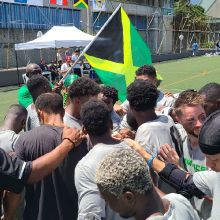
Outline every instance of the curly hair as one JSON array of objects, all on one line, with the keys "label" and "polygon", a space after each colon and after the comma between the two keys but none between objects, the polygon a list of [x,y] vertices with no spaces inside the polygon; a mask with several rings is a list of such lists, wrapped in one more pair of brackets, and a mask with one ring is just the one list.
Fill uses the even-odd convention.
[{"label": "curly hair", "polygon": [[49,114],[59,114],[63,115],[64,113],[63,103],[63,99],[61,95],[54,93],[44,93],[39,96],[36,101],[35,104],[36,109],[42,110]]},{"label": "curly hair", "polygon": [[159,95],[159,94],[156,87],[150,82],[146,80],[135,80],[133,83],[128,86],[127,91],[127,98],[131,107],[132,108],[137,111],[145,111],[150,109],[154,109],[156,105],[157,99]]},{"label": "curly hair", "polygon": [[88,78],[82,77],[81,77],[77,79],[70,85],[69,90],[69,95],[70,99],[72,99],[76,97],[89,96],[94,96],[99,94],[100,92],[100,88],[98,84],[92,80]]},{"label": "curly hair", "polygon": [[156,69],[151,65],[144,65],[140,67],[136,70],[136,73],[135,71],[136,76],[144,75],[148,75],[154,78],[156,78]]},{"label": "curly hair", "polygon": [[109,123],[111,120],[111,118],[109,110],[107,106],[104,102],[99,100],[95,100],[91,99],[91,100],[85,103],[82,107],[80,114],[83,124],[85,128],[89,135],[100,136],[101,136],[108,132],[110,128],[109,127]]},{"label": "curly hair", "polygon": [[131,149],[120,149],[113,152],[109,154],[104,158],[96,172],[96,182],[98,186],[101,193],[106,192],[112,194],[118,198],[120,198],[122,194],[126,191],[136,192],[140,194],[147,194],[153,191],[153,185],[146,162],[138,153]]},{"label": "curly hair", "polygon": [[202,96],[196,91],[191,89],[189,89],[180,93],[178,98],[177,99],[174,104],[174,110],[177,115],[178,116],[182,115],[182,107],[187,106],[204,105],[204,100]]},{"label": "curly hair", "polygon": [[127,112],[127,122],[129,126],[130,126],[132,130],[137,131],[138,127],[138,124],[131,110],[129,109]]},{"label": "curly hair", "polygon": [[112,98],[113,102],[114,105],[118,100],[118,91],[113,87],[107,86],[103,86],[101,89],[101,91],[105,97],[110,98]]}]

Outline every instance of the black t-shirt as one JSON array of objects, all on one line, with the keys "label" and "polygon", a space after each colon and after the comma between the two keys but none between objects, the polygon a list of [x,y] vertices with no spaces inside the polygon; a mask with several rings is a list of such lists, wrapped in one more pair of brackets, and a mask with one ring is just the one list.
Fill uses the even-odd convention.
[{"label": "black t-shirt", "polygon": [[5,190],[7,190],[16,193],[20,193],[23,189],[31,172],[31,162],[27,162],[27,163],[13,156],[12,157],[8,155],[5,151],[0,148],[0,189]]},{"label": "black t-shirt", "polygon": [[[75,167],[79,160],[88,152],[86,143],[85,143],[72,150],[58,168],[53,171],[53,172],[38,183],[34,185],[26,185],[26,205],[23,218],[25,220],[57,220],[72,220],[77,219],[78,207],[78,198],[74,183],[74,173]],[[31,161],[51,151],[62,142],[62,128],[48,125],[43,125],[32,130],[22,134],[17,141],[15,147],[16,156],[26,161]]]}]

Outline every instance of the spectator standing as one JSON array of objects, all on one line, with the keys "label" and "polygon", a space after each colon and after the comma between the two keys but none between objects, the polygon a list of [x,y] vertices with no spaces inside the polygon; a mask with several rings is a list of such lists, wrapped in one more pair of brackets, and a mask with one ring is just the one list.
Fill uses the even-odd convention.
[{"label": "spectator standing", "polygon": [[192,50],[193,54],[191,55],[196,56],[196,54],[198,50],[199,46],[196,40],[195,39],[192,45]]},{"label": "spectator standing", "polygon": [[[81,72],[82,72],[81,66],[81,62],[79,61],[73,66],[74,74],[75,74],[79,76],[82,76]],[[80,53],[80,49],[78,47],[73,53],[71,58],[73,63],[75,63],[79,57]]]}]

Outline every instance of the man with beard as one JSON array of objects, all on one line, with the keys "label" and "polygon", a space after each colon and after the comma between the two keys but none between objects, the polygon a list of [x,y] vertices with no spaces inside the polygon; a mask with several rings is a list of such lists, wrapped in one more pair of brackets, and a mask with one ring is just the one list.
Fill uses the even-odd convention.
[{"label": "man with beard", "polygon": [[174,110],[176,114],[179,124],[177,124],[178,129],[180,132],[183,144],[183,155],[185,166],[188,171],[192,173],[199,171],[207,170],[205,156],[200,150],[198,142],[198,138],[199,132],[206,117],[205,111],[203,105],[203,100],[202,96],[197,93],[196,91],[192,90],[186,90],[180,94],[174,105]]},{"label": "man with beard", "polygon": [[[183,165],[186,170],[192,174],[199,171],[204,171],[208,169],[206,165],[206,159],[205,154],[203,154],[199,146],[198,137],[202,126],[206,118],[206,114],[203,105],[204,107],[203,97],[197,92],[193,90],[186,90],[180,94],[174,105],[174,111],[176,115],[179,124],[175,124],[180,133],[181,139],[183,144],[182,149],[180,149],[181,154],[183,161]],[[202,219],[206,219],[210,217],[211,210],[212,204],[209,200],[205,199],[199,199],[195,197],[191,200],[193,206],[198,212],[198,213]],[[160,152],[166,161],[166,152],[171,149],[168,149],[165,146],[165,149],[162,148],[162,152]]]},{"label": "man with beard", "polygon": [[127,140],[130,146],[143,156],[148,164],[149,167],[153,168],[154,171],[158,173],[160,177],[167,181],[170,184],[175,187],[178,192],[188,198],[195,196],[199,198],[207,197],[212,198],[213,204],[210,220],[220,219],[220,211],[219,207],[220,201],[220,186],[219,188],[220,180],[220,110],[213,113],[207,118],[202,127],[200,131],[199,138],[199,146],[201,150],[206,156],[206,163],[208,167],[212,169],[212,170],[197,172],[192,175],[180,169],[176,165],[169,163],[165,163],[153,157],[145,151],[145,149],[138,144],[131,140]]}]

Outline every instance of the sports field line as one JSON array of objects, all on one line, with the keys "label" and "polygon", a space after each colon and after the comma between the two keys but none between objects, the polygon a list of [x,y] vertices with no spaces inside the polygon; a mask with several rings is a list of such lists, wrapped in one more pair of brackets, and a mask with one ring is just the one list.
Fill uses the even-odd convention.
[{"label": "sports field line", "polygon": [[205,72],[199,73],[190,77],[180,80],[174,82],[160,87],[163,89],[164,89],[170,86],[175,85],[176,85],[185,81],[186,81],[199,77],[203,75],[207,75],[217,70],[220,70],[220,68],[218,68]]}]

